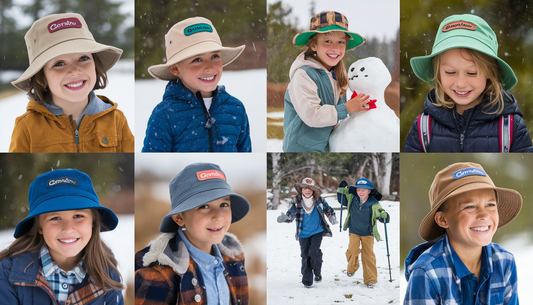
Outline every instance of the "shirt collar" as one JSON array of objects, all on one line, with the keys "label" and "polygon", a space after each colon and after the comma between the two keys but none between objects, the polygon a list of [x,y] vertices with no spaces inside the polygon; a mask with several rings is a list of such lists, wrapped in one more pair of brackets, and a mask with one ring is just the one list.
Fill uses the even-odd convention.
[{"label": "shirt collar", "polygon": [[[470,270],[467,268],[449,242],[449,238],[446,233],[445,236],[446,248],[449,249],[451,255],[448,255],[451,264],[454,268],[458,278],[462,278],[467,276],[471,274]],[[488,251],[488,246],[482,247],[481,264],[481,268],[480,277],[484,270],[489,270],[492,274],[492,266],[491,262],[492,260],[491,255],[491,251]]]},{"label": "shirt collar", "polygon": [[82,258],[78,264],[70,271],[66,271],[60,268],[57,264],[52,258],[47,247],[48,246],[43,246],[41,250],[41,260],[44,276],[48,277],[55,273],[59,274],[62,271],[68,275],[74,274],[76,278],[77,283],[81,283],[86,275],[86,270],[84,264],[84,259]]},{"label": "shirt collar", "polygon": [[190,255],[195,262],[199,265],[204,267],[207,266],[213,266],[218,265],[223,263],[223,259],[219,250],[217,246],[213,245],[213,249],[214,255],[211,255],[199,249],[190,243],[183,232],[182,228],[178,229],[178,233],[183,241]]}]

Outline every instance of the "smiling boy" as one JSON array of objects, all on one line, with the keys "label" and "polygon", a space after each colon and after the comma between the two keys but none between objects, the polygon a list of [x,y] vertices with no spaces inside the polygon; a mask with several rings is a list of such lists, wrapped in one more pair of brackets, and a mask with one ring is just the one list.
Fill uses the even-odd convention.
[{"label": "smiling boy", "polygon": [[244,45],[235,48],[223,47],[217,32],[210,20],[202,17],[196,17],[183,20],[174,25],[165,36],[167,63],[149,67],[148,72],[154,77],[168,82],[162,101],[154,109],[148,123],[142,152],[251,152],[251,142],[248,118],[244,106],[241,101],[227,93],[224,86],[218,86],[224,67],[236,59],[244,49]]},{"label": "smiling boy", "polygon": [[405,272],[408,283],[404,304],[518,304],[517,281],[517,272],[513,255],[498,245],[491,242],[496,230],[512,221],[519,214],[522,204],[522,196],[515,190],[496,187],[481,165],[474,163],[455,163],[437,173],[429,191],[431,210],[420,224],[419,235],[427,242],[412,249],[405,261]]},{"label": "smiling boy", "polygon": [[135,304],[248,304],[248,290],[247,277],[244,267],[244,258],[243,247],[235,236],[227,232],[231,224],[240,220],[249,212],[250,205],[246,198],[234,193],[227,182],[225,175],[218,165],[207,163],[196,163],[188,166],[170,182],[171,210],[162,220],[160,231],[165,233],[150,243],[150,245],[136,254],[135,263]]}]

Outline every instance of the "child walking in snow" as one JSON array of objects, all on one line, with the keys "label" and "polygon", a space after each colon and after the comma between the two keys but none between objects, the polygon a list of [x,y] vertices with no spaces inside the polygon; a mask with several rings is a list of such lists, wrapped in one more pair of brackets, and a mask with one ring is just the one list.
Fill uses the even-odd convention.
[{"label": "child walking in snow", "polygon": [[32,26],[25,36],[30,65],[22,75],[11,84],[27,93],[30,99],[26,113],[16,119],[9,150],[11,152],[134,152],[134,138],[123,113],[117,109],[117,105],[104,96],[97,96],[93,90],[105,88],[108,81],[107,72],[120,58],[123,50],[113,47],[100,44],[95,41],[82,16],[74,13],[48,15],[34,22]]},{"label": "child walking in snow", "polygon": [[310,18],[310,30],[297,34],[292,41],[298,47],[306,47],[293,63],[290,69],[290,82],[285,95],[284,108],[284,128],[283,151],[288,152],[327,152],[330,133],[339,120],[346,118],[349,113],[370,110],[364,107],[369,101],[369,96],[361,93],[346,103],[346,92],[348,85],[348,77],[342,60],[347,50],[351,50],[365,42],[364,38],[358,34],[348,31],[348,21],[343,14],[332,11],[324,11]]},{"label": "child walking in snow", "polygon": [[522,206],[522,197],[516,190],[496,187],[481,165],[474,163],[455,163],[438,172],[429,190],[430,211],[423,220],[419,229],[419,236],[427,242],[412,249],[405,261],[405,275],[408,282],[404,304],[519,304],[517,285],[517,269],[513,255],[491,240],[497,229],[511,222],[519,213]]},{"label": "child walking in snow", "polygon": [[321,270],[322,266],[322,252],[320,248],[323,236],[332,237],[332,232],[325,219],[327,217],[332,225],[338,224],[334,210],[327,204],[326,200],[321,197],[322,191],[312,178],[304,178],[300,184],[296,183],[294,186],[298,194],[292,201],[290,209],[286,213],[282,213],[277,219],[277,223],[289,223],[296,219],[296,232],[295,236],[300,244],[302,267],[301,265],[302,282],[307,289],[313,285],[313,273],[314,275],[314,282],[320,282],[322,278]]},{"label": "child walking in snow", "polygon": [[226,177],[218,165],[207,163],[196,163],[188,166],[173,179],[170,184],[171,210],[162,220],[160,231],[165,233],[150,243],[150,245],[137,253],[135,257],[135,304],[216,304],[233,305],[248,304],[249,298],[247,276],[245,271],[243,247],[235,235],[227,232],[231,224],[240,220],[249,212],[250,204],[247,199],[233,192],[226,180]]},{"label": "child walking in snow", "polygon": [[24,305],[47,304],[123,304],[121,277],[117,267],[117,262],[111,250],[100,238],[100,232],[114,230],[118,223],[118,218],[111,210],[100,205],[91,180],[87,174],[73,169],[53,170],[37,177],[29,187],[29,215],[17,225],[14,235],[16,239],[8,248],[0,253],[0,298],[2,304],[19,304]]},{"label": "child walking in snow", "polygon": [[379,242],[381,239],[377,227],[377,220],[384,222],[389,222],[389,216],[382,207],[379,202],[382,196],[373,185],[371,181],[365,178],[361,178],[356,182],[355,186],[348,187],[347,182],[343,180],[339,186],[337,196],[342,205],[347,206],[348,215],[343,226],[343,230],[349,229],[349,245],[346,254],[348,264],[347,269],[347,276],[352,277],[359,268],[359,254],[361,254],[361,259],[363,267],[363,272],[364,284],[373,289],[377,281],[377,276],[376,257],[373,250],[374,238]]},{"label": "child walking in snow", "polygon": [[532,141],[521,112],[513,95],[507,91],[515,86],[517,79],[511,67],[497,55],[498,45],[496,35],[483,19],[474,15],[466,14],[451,16],[443,20],[438,29],[431,55],[411,58],[411,65],[415,74],[422,80],[435,87],[428,93],[424,105],[424,112],[414,121],[403,148],[405,152],[533,152]]},{"label": "child walking in snow", "polygon": [[179,22],[172,27],[165,36],[167,63],[149,67],[148,72],[154,77],[161,80],[168,81],[162,102],[157,105],[149,118],[142,152],[251,152],[250,128],[246,111],[241,101],[227,93],[224,86],[218,86],[224,67],[234,61],[244,50],[244,45],[235,48],[223,47],[217,32],[210,20],[202,17],[194,17]]}]

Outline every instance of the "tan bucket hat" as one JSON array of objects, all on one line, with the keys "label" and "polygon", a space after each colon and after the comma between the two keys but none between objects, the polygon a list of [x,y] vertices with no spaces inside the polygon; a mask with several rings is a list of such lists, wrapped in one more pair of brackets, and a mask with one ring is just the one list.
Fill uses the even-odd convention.
[{"label": "tan bucket hat", "polygon": [[452,197],[459,195],[472,190],[483,189],[492,189],[496,191],[497,195],[497,206],[499,217],[499,224],[498,228],[502,227],[512,221],[520,212],[522,205],[522,198],[519,192],[515,190],[496,187],[481,165],[474,163],[455,163],[438,172],[434,179],[429,191],[429,197],[431,210],[422,221],[419,230],[420,237],[426,241],[430,241],[444,234],[445,230],[436,224],[434,218],[435,214],[444,202]]},{"label": "tan bucket hat", "polygon": [[308,178],[304,178],[301,183],[297,183],[293,185],[298,193],[302,193],[302,188],[308,188],[314,191],[314,193],[318,196],[320,196],[322,194],[322,190],[321,189],[312,178]]},{"label": "tan bucket hat", "polygon": [[165,36],[166,57],[168,61],[164,64],[154,65],[148,68],[149,73],[155,78],[167,81],[179,78],[170,72],[169,67],[176,63],[191,57],[204,53],[219,51],[221,52],[221,58],[223,67],[231,63],[243,52],[245,45],[233,48],[229,47],[223,47],[219,36],[211,21],[202,17],[195,17],[186,19],[175,24],[168,32]]},{"label": "tan bucket hat", "polygon": [[64,14],[52,14],[35,21],[24,37],[27,48],[29,60],[29,66],[23,74],[16,80],[11,82],[14,86],[23,91],[27,92],[31,90],[30,82],[30,78],[40,71],[48,61],[56,57],[67,54],[84,53],[91,53],[96,55],[100,60],[107,72],[118,61],[123,51],[118,48],[97,43],[89,30],[84,18],[80,14],[74,13],[66,13]]}]

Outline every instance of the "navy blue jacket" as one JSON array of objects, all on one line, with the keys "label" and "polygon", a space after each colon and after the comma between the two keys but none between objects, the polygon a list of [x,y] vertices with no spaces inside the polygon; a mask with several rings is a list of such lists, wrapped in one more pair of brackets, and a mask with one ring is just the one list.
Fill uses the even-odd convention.
[{"label": "navy blue jacket", "polygon": [[[504,108],[501,114],[486,114],[482,110],[490,113],[492,109],[483,109],[487,101],[483,101],[475,107],[464,111],[462,115],[464,119],[464,126],[462,130],[458,124],[458,115],[455,109],[448,109],[441,107],[436,107],[432,102],[435,98],[434,88],[428,93],[424,105],[424,113],[428,114],[432,117],[430,143],[428,152],[499,152],[499,117],[503,115],[514,114],[513,137],[509,152],[533,152],[533,145],[529,132],[523,119],[523,114],[518,108],[516,100],[512,94],[506,91],[504,95]],[[403,152],[424,152],[419,138],[417,121],[416,119],[411,128],[407,137],[403,148]]]},{"label": "navy blue jacket", "polygon": [[[39,305],[53,305],[57,304],[54,294],[49,284],[43,276],[40,255],[37,251],[32,253],[24,253],[17,255],[12,258],[7,258],[0,262],[0,304]],[[122,291],[109,289],[105,291],[95,286],[90,282],[92,277],[87,274],[82,283],[71,286],[73,290],[69,294],[67,301],[70,301],[70,305],[79,305],[83,304],[98,305],[107,305],[124,304]],[[111,278],[116,281],[120,282],[120,277],[113,269],[111,272]]]},{"label": "navy blue jacket", "polygon": [[224,86],[218,86],[213,93],[213,100],[209,112],[211,116],[211,128],[206,128],[207,117],[204,110],[203,101],[199,100],[196,96],[179,81],[173,80],[168,83],[163,97],[163,101],[155,107],[148,122],[144,143],[143,152],[210,152],[210,132],[213,152],[251,152],[251,144],[248,118],[243,103],[226,92]]}]

